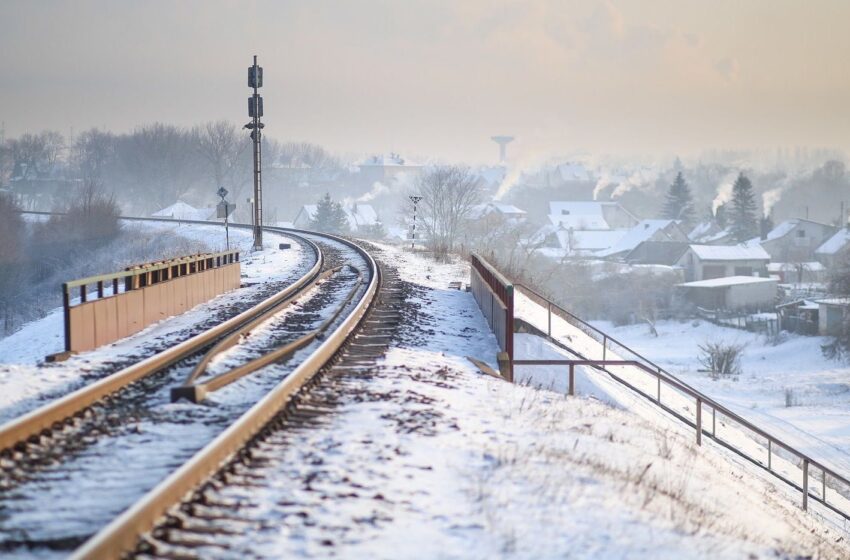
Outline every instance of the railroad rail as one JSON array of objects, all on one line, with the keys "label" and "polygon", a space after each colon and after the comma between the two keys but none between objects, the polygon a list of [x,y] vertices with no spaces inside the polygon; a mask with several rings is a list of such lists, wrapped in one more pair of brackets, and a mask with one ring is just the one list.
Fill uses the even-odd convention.
[{"label": "railroad rail", "polygon": [[[311,382],[315,377],[353,337],[365,316],[372,308],[381,287],[381,270],[369,253],[351,241],[339,237],[321,234],[355,250],[367,262],[370,269],[365,291],[350,313],[334,328],[325,334],[321,345],[303,361],[275,387],[226,429],[131,507],[125,511],[75,551],[72,558],[115,558],[136,549],[141,535],[151,530],[165,514],[213,474],[267,425],[285,406],[296,393]],[[288,233],[293,231],[281,228],[264,228],[269,231]]]},{"label": "railroad rail", "polygon": [[[276,385],[178,468],[75,551],[74,558],[113,558],[134,550],[139,543],[139,536],[152,529],[165,513],[232,457],[290,402],[292,396],[315,379],[318,373],[346,348],[350,359],[351,351],[370,356],[380,345],[374,341],[387,340],[385,329],[389,316],[377,314],[368,321],[363,320],[375,303],[381,284],[382,272],[367,250],[344,238],[300,230],[266,227],[265,230],[302,238],[316,253],[316,262],[310,270],[290,286],[246,311],[190,339],[84,387],[0,426],[0,448],[3,456],[14,461],[27,453],[28,448],[43,448],[50,445],[52,433],[74,425],[75,419],[85,416],[90,408],[127,387],[190,356],[209,349],[183,384],[172,391],[173,398],[187,397],[198,402],[208,393],[273,363],[277,363],[313,342],[319,345]],[[346,267],[340,266],[321,272],[325,263],[322,251],[310,237],[343,245],[356,253],[366,264],[366,270],[348,270],[350,287],[336,310],[311,332],[211,379],[203,379],[204,370],[216,356],[237,345],[261,325],[294,305],[295,300],[314,286],[330,281]],[[201,225],[221,225],[216,222],[139,218],[121,218],[129,220],[190,223]],[[355,336],[366,336],[366,344],[354,342]]]},{"label": "railroad rail", "polygon": [[41,437],[49,437],[52,430],[57,430],[100,400],[143,378],[170,366],[198,352],[220,338],[238,330],[259,315],[275,309],[299,292],[319,275],[323,264],[323,256],[317,245],[305,238],[304,242],[315,252],[316,262],[310,270],[293,284],[238,315],[172,347],[46,404],[0,426],[0,450],[7,451],[16,447],[20,451],[25,449],[26,442],[38,443]]}]

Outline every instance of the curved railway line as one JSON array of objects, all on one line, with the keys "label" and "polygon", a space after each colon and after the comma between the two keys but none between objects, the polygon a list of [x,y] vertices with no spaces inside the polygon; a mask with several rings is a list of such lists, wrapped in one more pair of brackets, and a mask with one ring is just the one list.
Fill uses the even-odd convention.
[{"label": "curved railway line", "polygon": [[[242,313],[176,345],[55,400],[0,427],[0,553],[38,548],[71,553],[78,558],[115,558],[137,550],[155,551],[168,543],[157,539],[157,524],[172,527],[185,500],[197,499],[210,484],[221,484],[222,469],[243,457],[262,435],[302,416],[315,414],[322,406],[309,406],[311,392],[304,396],[302,388],[367,368],[385,348],[399,314],[393,308],[398,289],[381,285],[385,275],[368,251],[349,240],[324,234],[277,228],[265,228],[297,239],[312,249],[316,262],[296,282]],[[34,516],[26,509],[39,504],[45,509],[74,500],[74,491],[82,493],[77,519],[55,520],[49,510]],[[83,494],[95,486],[112,499],[90,504]],[[37,523],[49,519],[61,527],[56,535]],[[199,402],[216,390],[222,390],[203,404],[188,404],[185,399]],[[134,458],[144,465],[143,472],[133,464]]]}]

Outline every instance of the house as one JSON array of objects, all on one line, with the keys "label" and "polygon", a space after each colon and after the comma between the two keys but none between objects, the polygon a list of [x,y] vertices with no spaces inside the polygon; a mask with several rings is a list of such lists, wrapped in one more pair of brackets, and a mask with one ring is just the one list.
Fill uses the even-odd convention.
[{"label": "house", "polygon": [[648,240],[640,243],[624,257],[625,262],[630,264],[659,265],[674,266],[688,249],[689,243],[685,242],[667,241],[654,241]]},{"label": "house", "polygon": [[616,202],[582,201],[550,201],[549,206],[549,213],[548,217],[551,224],[566,229],[572,228],[576,230],[602,230],[625,229],[631,228],[639,223],[638,219]]},{"label": "house", "polygon": [[488,202],[488,203],[477,205],[473,207],[468,218],[475,220],[479,220],[491,217],[497,217],[510,222],[518,223],[526,220],[527,212],[513,205],[497,202]]},{"label": "house", "polygon": [[371,156],[355,164],[360,173],[360,179],[370,186],[376,182],[387,184],[391,183],[403,175],[412,176],[418,175],[422,171],[423,166],[417,163],[408,160],[396,153],[392,153],[384,155],[379,155]]},{"label": "house", "polygon": [[599,250],[607,249],[614,245],[627,232],[623,230],[583,230],[565,229],[548,223],[531,236],[530,241],[534,244],[540,244],[540,253],[551,258],[559,259],[569,257],[593,257]]},{"label": "house", "polygon": [[721,228],[715,220],[709,220],[696,225],[687,236],[694,243],[706,245],[724,245],[732,243],[733,239],[733,234],[730,228]]},{"label": "house", "polygon": [[815,250],[815,255],[816,259],[830,269],[850,254],[850,223],[845,227],[840,229],[823,243]]},{"label": "house", "polygon": [[768,278],[761,278],[749,276],[733,276],[728,277],[688,282],[676,285],[684,299],[701,308],[709,310],[765,310],[774,308],[778,284],[777,280]]},{"label": "house", "polygon": [[807,262],[815,260],[815,252],[824,242],[835,234],[836,227],[805,219],[792,219],[783,221],[767,233],[766,237],[758,242],[768,253],[773,261],[788,263],[799,262]]},{"label": "house", "polygon": [[767,265],[770,260],[770,255],[759,245],[754,243],[737,245],[701,245],[691,244],[677,261],[676,265],[685,268],[685,278],[690,282],[717,278],[737,276],[767,276]]},{"label": "house", "polygon": [[604,258],[623,258],[634,250],[637,246],[646,241],[665,242],[688,242],[687,234],[681,229],[679,221],[663,219],[648,219],[641,221],[630,229],[609,248],[598,251],[597,256]]},{"label": "house", "polygon": [[196,208],[182,201],[179,201],[175,203],[151,214],[152,217],[167,218],[178,220],[187,220],[206,221],[216,219],[217,215],[216,207]]},{"label": "house", "polygon": [[834,336],[838,334],[842,328],[842,324],[850,318],[850,298],[830,298],[815,301],[819,307],[819,313],[818,334],[825,336]]}]

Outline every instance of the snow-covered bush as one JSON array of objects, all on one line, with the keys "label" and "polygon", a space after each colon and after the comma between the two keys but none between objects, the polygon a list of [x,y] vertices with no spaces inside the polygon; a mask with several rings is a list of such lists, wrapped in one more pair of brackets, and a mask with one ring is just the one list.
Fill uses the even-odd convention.
[{"label": "snow-covered bush", "polygon": [[721,341],[708,341],[698,346],[701,352],[699,359],[702,366],[714,377],[735,375],[741,373],[741,367],[740,362],[745,346],[746,345]]}]

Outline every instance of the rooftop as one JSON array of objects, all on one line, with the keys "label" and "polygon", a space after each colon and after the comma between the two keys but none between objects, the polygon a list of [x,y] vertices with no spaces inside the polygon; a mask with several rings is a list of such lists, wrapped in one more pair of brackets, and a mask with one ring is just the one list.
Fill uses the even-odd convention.
[{"label": "rooftop", "polygon": [[765,278],[749,276],[734,276],[683,283],[678,285],[684,287],[694,287],[717,288],[726,287],[736,285],[773,283],[776,284],[777,280],[770,278]]}]

